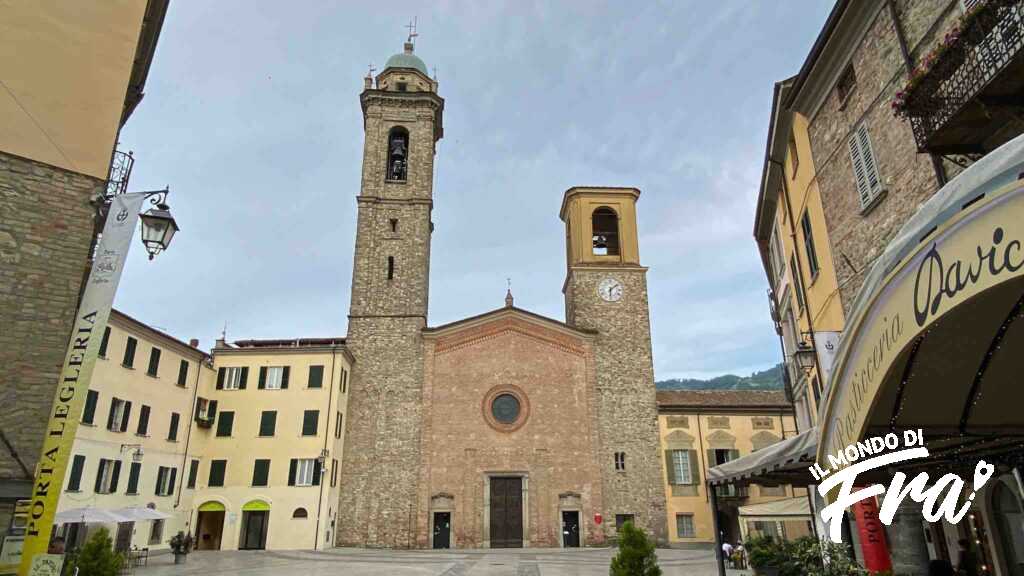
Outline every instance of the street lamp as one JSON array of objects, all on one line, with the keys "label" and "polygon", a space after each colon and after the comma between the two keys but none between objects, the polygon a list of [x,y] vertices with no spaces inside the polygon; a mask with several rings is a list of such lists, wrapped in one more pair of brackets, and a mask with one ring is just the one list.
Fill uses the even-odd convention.
[{"label": "street lamp", "polygon": [[155,207],[140,215],[142,241],[146,248],[151,261],[159,252],[167,249],[174,235],[179,228],[169,211],[169,207],[165,202],[166,196],[169,191],[165,190],[153,192],[155,197],[150,200]]},{"label": "street lamp", "polygon": [[812,344],[806,341],[802,341],[797,344],[797,348],[793,355],[799,368],[803,370],[805,374],[809,374],[816,364],[816,352]]}]

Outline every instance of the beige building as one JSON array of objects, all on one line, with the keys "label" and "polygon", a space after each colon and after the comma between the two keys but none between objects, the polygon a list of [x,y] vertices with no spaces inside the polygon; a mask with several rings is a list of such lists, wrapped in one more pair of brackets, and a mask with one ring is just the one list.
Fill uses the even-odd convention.
[{"label": "beige building", "polygon": [[[669,542],[673,546],[712,546],[715,541],[713,514],[705,482],[708,469],[767,447],[796,434],[793,406],[781,391],[709,390],[661,391],[657,393],[660,442],[663,454]],[[739,489],[733,488],[719,489],[719,526],[725,541],[736,543],[752,532],[772,533],[787,537],[797,537],[811,533],[807,516],[781,521],[777,515],[766,521],[754,516],[741,518],[739,509],[760,504],[807,497],[805,491],[785,486],[753,486]]]}]

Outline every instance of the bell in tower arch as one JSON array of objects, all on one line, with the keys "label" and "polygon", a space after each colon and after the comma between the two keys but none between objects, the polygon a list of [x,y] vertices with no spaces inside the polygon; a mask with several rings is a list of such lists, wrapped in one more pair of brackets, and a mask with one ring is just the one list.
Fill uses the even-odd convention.
[{"label": "bell in tower arch", "polygon": [[405,181],[407,177],[408,153],[408,131],[401,127],[395,127],[389,132],[387,175],[387,180],[398,181]]}]

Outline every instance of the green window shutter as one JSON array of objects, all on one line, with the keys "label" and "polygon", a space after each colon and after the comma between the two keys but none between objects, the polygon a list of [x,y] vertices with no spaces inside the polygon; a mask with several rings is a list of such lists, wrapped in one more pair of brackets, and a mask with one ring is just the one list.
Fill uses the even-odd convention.
[{"label": "green window shutter", "polygon": [[246,389],[247,384],[248,372],[249,371],[248,367],[242,367],[240,375],[239,384],[239,389],[242,390]]},{"label": "green window shutter", "polygon": [[679,479],[676,477],[673,459],[673,450],[665,450],[664,454],[667,479],[669,485],[674,485],[679,484]]},{"label": "green window shutter", "polygon": [[226,372],[226,368],[222,367],[218,369],[218,373],[216,387],[217,390],[222,390],[224,387],[225,376]]},{"label": "green window shutter", "polygon": [[232,436],[234,412],[232,411],[221,411],[218,417],[216,436],[221,437],[228,437]]},{"label": "green window shutter", "polygon": [[125,404],[120,427],[120,431],[125,432],[128,428],[129,421],[131,413],[132,402],[128,401]]},{"label": "green window shutter", "polygon": [[170,496],[174,494],[176,479],[177,468],[170,468],[170,477],[168,485],[168,490],[167,495]]},{"label": "green window shutter", "polygon": [[297,471],[297,459],[291,459],[290,462],[288,482],[288,486],[295,486],[296,475]]},{"label": "green window shutter", "polygon": [[304,415],[302,429],[302,436],[317,436],[319,410],[305,410]]},{"label": "green window shutter", "polygon": [[275,435],[276,423],[276,418],[277,414],[276,411],[264,411],[261,415],[259,434],[259,436],[266,437],[271,437]]},{"label": "green window shutter", "polygon": [[107,350],[111,333],[111,329],[108,325],[104,330],[104,332],[101,341],[100,347],[98,355],[105,358],[107,355]]},{"label": "green window shutter", "polygon": [[691,485],[701,485],[701,470],[699,454],[696,450],[688,450],[689,456],[689,461],[691,473]]},{"label": "green window shutter", "polygon": [[70,476],[67,488],[67,491],[76,491],[80,490],[80,485],[85,462],[85,455],[75,455],[73,459]]},{"label": "green window shutter", "polygon": [[126,492],[126,494],[138,494],[138,485],[141,468],[141,463],[137,462],[132,462],[130,466],[129,477]]},{"label": "green window shutter", "polygon": [[187,488],[192,489],[196,488],[196,483],[200,461],[197,459],[193,459],[190,464],[189,474],[188,477]]},{"label": "green window shutter", "polygon": [[182,359],[180,362],[177,383],[180,386],[186,386],[187,381],[187,377],[189,369],[189,364],[187,360]]},{"label": "green window shutter", "polygon": [[320,365],[309,367],[308,386],[310,388],[322,388],[324,366]]},{"label": "green window shutter", "polygon": [[81,421],[88,424],[94,424],[95,413],[98,401],[98,392],[94,390],[88,390],[85,404]]},{"label": "green window shutter", "polygon": [[316,486],[320,485],[320,482],[322,474],[322,465],[319,459],[314,460],[313,474],[313,478],[312,485]]},{"label": "green window shutter", "polygon": [[266,459],[255,459],[252,485],[255,487],[264,487],[268,485],[270,460]]},{"label": "green window shutter", "polygon": [[283,372],[281,382],[281,389],[286,389],[288,388],[290,372],[290,366],[283,366]]},{"label": "green window shutter", "polygon": [[148,425],[150,413],[150,407],[146,405],[142,405],[137,426],[137,434],[143,436],[148,433]]},{"label": "green window shutter", "polygon": [[267,371],[266,367],[260,367],[258,375],[258,389],[265,389],[266,383],[266,377]]},{"label": "green window shutter", "polygon": [[114,461],[109,492],[114,493],[116,492],[119,481],[119,477],[121,466],[121,460],[116,460],[118,461]]}]

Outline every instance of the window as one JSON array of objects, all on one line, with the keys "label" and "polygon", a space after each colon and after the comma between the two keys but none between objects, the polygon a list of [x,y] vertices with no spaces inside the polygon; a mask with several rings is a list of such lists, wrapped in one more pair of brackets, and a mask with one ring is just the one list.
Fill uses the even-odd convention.
[{"label": "window", "polygon": [[158,469],[155,492],[155,495],[160,496],[169,496],[173,495],[174,485],[177,469],[170,467],[165,467],[161,466]]},{"label": "window", "polygon": [[258,388],[274,390],[279,389],[287,389],[289,380],[290,371],[290,367],[286,366],[278,366],[274,367],[261,367],[259,373],[259,381]]},{"label": "window", "polygon": [[619,255],[619,240],[618,219],[617,214],[611,209],[606,207],[602,207],[595,210],[592,215],[592,250],[594,255]]},{"label": "window", "polygon": [[387,280],[393,280],[394,278],[395,264],[393,256],[387,256]]},{"label": "window", "polygon": [[882,191],[881,181],[877,169],[877,165],[874,157],[866,124],[862,123],[848,139],[848,144],[860,205],[863,211],[869,208]]},{"label": "window", "polygon": [[75,455],[72,460],[72,462],[67,489],[66,490],[70,492],[76,492],[80,490],[80,485],[85,463],[85,455]]},{"label": "window", "polygon": [[318,427],[319,411],[317,410],[305,410],[303,415],[302,436],[316,436]]},{"label": "window", "polygon": [[177,385],[184,387],[187,385],[187,380],[189,369],[189,363],[186,359],[182,359],[179,365],[179,369],[177,381]]},{"label": "window", "polygon": [[392,233],[396,233],[397,231],[398,219],[394,218],[390,218],[392,219],[389,219],[390,228]]},{"label": "window", "polygon": [[633,523],[635,519],[633,514],[616,514],[615,518],[616,522],[616,531],[621,531],[624,524],[628,522]]},{"label": "window", "polygon": [[241,390],[246,388],[248,372],[248,367],[221,367],[218,371],[218,377],[216,389],[221,390]]},{"label": "window", "polygon": [[340,389],[343,394],[347,392],[347,387],[348,371],[343,368],[341,373],[340,384]]},{"label": "window", "polygon": [[769,430],[774,429],[774,420],[770,417],[752,417],[752,428],[755,430]]},{"label": "window", "polygon": [[209,400],[205,398],[197,397],[195,418],[202,426],[206,427],[212,425],[217,413],[217,408],[218,402],[215,400]]},{"label": "window", "polygon": [[795,255],[792,255],[790,261],[790,268],[793,284],[793,291],[796,297],[799,309],[803,311],[804,305],[803,292],[801,278],[798,268],[796,264]]},{"label": "window", "polygon": [[96,477],[94,491],[98,494],[109,494],[116,491],[121,466],[121,462],[105,459],[100,459]]},{"label": "window", "polygon": [[820,388],[817,377],[814,378],[811,384],[811,390],[812,388],[815,404],[815,410],[817,411],[820,406],[821,402],[821,393]]},{"label": "window", "polygon": [[318,459],[294,459],[290,460],[289,479],[288,486],[314,486],[320,484],[320,475],[321,465]]},{"label": "window", "polygon": [[682,538],[694,538],[695,536],[694,518],[693,514],[676,514],[676,521],[677,537]]},{"label": "window", "polygon": [[199,466],[200,462],[199,459],[191,459],[190,466],[187,484],[187,488],[191,489],[195,489],[198,473]]},{"label": "window", "polygon": [[271,437],[275,435],[277,411],[263,411],[261,414],[259,429],[259,436],[264,437]]},{"label": "window", "polygon": [[310,366],[308,377],[308,388],[322,388],[324,366],[320,365],[316,366]]},{"label": "window", "polygon": [[303,519],[308,518],[308,513],[305,508],[299,507],[294,510],[292,518],[295,519]]},{"label": "window", "polygon": [[779,228],[774,224],[769,245],[769,253],[772,272],[773,287],[777,286],[785,272],[785,263],[781,241],[779,235]]},{"label": "window", "polygon": [[407,177],[407,172],[409,140],[409,134],[403,127],[395,127],[390,132],[388,138],[388,153],[386,171],[386,179],[392,181],[405,181]]},{"label": "window", "polygon": [[337,483],[339,471],[339,463],[337,459],[332,459],[331,485],[331,487],[336,487]]},{"label": "window", "polygon": [[837,93],[840,103],[839,105],[840,109],[845,108],[846,103],[856,86],[857,81],[853,65],[849,64],[841,75],[837,84]]},{"label": "window", "polygon": [[335,436],[336,439],[340,439],[341,437],[343,426],[342,428],[343,416],[339,410],[336,415]]},{"label": "window", "polygon": [[87,424],[93,424],[98,400],[98,392],[94,390],[88,390],[81,420],[82,423]]},{"label": "window", "polygon": [[161,355],[161,350],[155,347],[151,348],[151,352],[147,369],[147,375],[157,377],[158,375],[159,364]]},{"label": "window", "polygon": [[625,452],[614,452],[614,458],[615,470],[620,471],[625,471]]},{"label": "window", "polygon": [[106,358],[108,345],[111,332],[111,328],[109,326],[105,327],[100,346],[98,355],[101,357]]},{"label": "window", "polygon": [[792,176],[791,178],[795,179],[799,165],[799,158],[797,144],[794,132],[791,131],[789,136],[788,145],[788,154],[790,159]]},{"label": "window", "polygon": [[129,336],[127,338],[122,365],[128,368],[132,368],[134,364],[134,360],[137,343],[136,339]]},{"label": "window", "polygon": [[397,82],[397,90],[401,92],[406,92],[407,90],[408,84],[405,82]]},{"label": "window", "polygon": [[162,540],[164,527],[164,520],[162,519],[151,520],[151,528],[148,543],[152,545],[160,544]]},{"label": "window", "polygon": [[139,478],[141,471],[141,462],[132,462],[130,466],[129,476],[126,494],[131,495],[138,495],[138,488]]},{"label": "window", "polygon": [[982,3],[982,0],[960,0],[960,6],[963,13],[967,13],[969,12]]},{"label": "window", "polygon": [[234,412],[232,411],[221,411],[218,417],[216,435],[218,437],[229,437],[232,435]]},{"label": "window", "polygon": [[801,227],[804,239],[804,245],[807,256],[810,275],[812,279],[816,278],[820,268],[814,245],[812,227],[808,211],[805,211],[801,219]]},{"label": "window", "polygon": [[692,471],[693,465],[691,462],[691,451],[687,450],[670,450],[671,477],[669,478],[670,484],[681,485],[692,485],[694,482]]},{"label": "window", "polygon": [[167,439],[171,441],[177,441],[180,416],[178,413],[172,412],[171,417]]},{"label": "window", "polygon": [[270,465],[270,459],[255,459],[254,466],[252,484],[253,487],[264,487],[268,486]]},{"label": "window", "polygon": [[148,433],[148,428],[150,413],[150,407],[146,405],[142,405],[140,411],[136,434],[140,436],[146,436]]},{"label": "window", "polygon": [[208,482],[208,487],[223,487],[225,482],[226,467],[227,461],[225,460],[211,460]]},{"label": "window", "polygon": [[114,432],[123,432],[127,430],[131,411],[131,403],[117,398],[112,398],[108,416],[107,429]]}]

